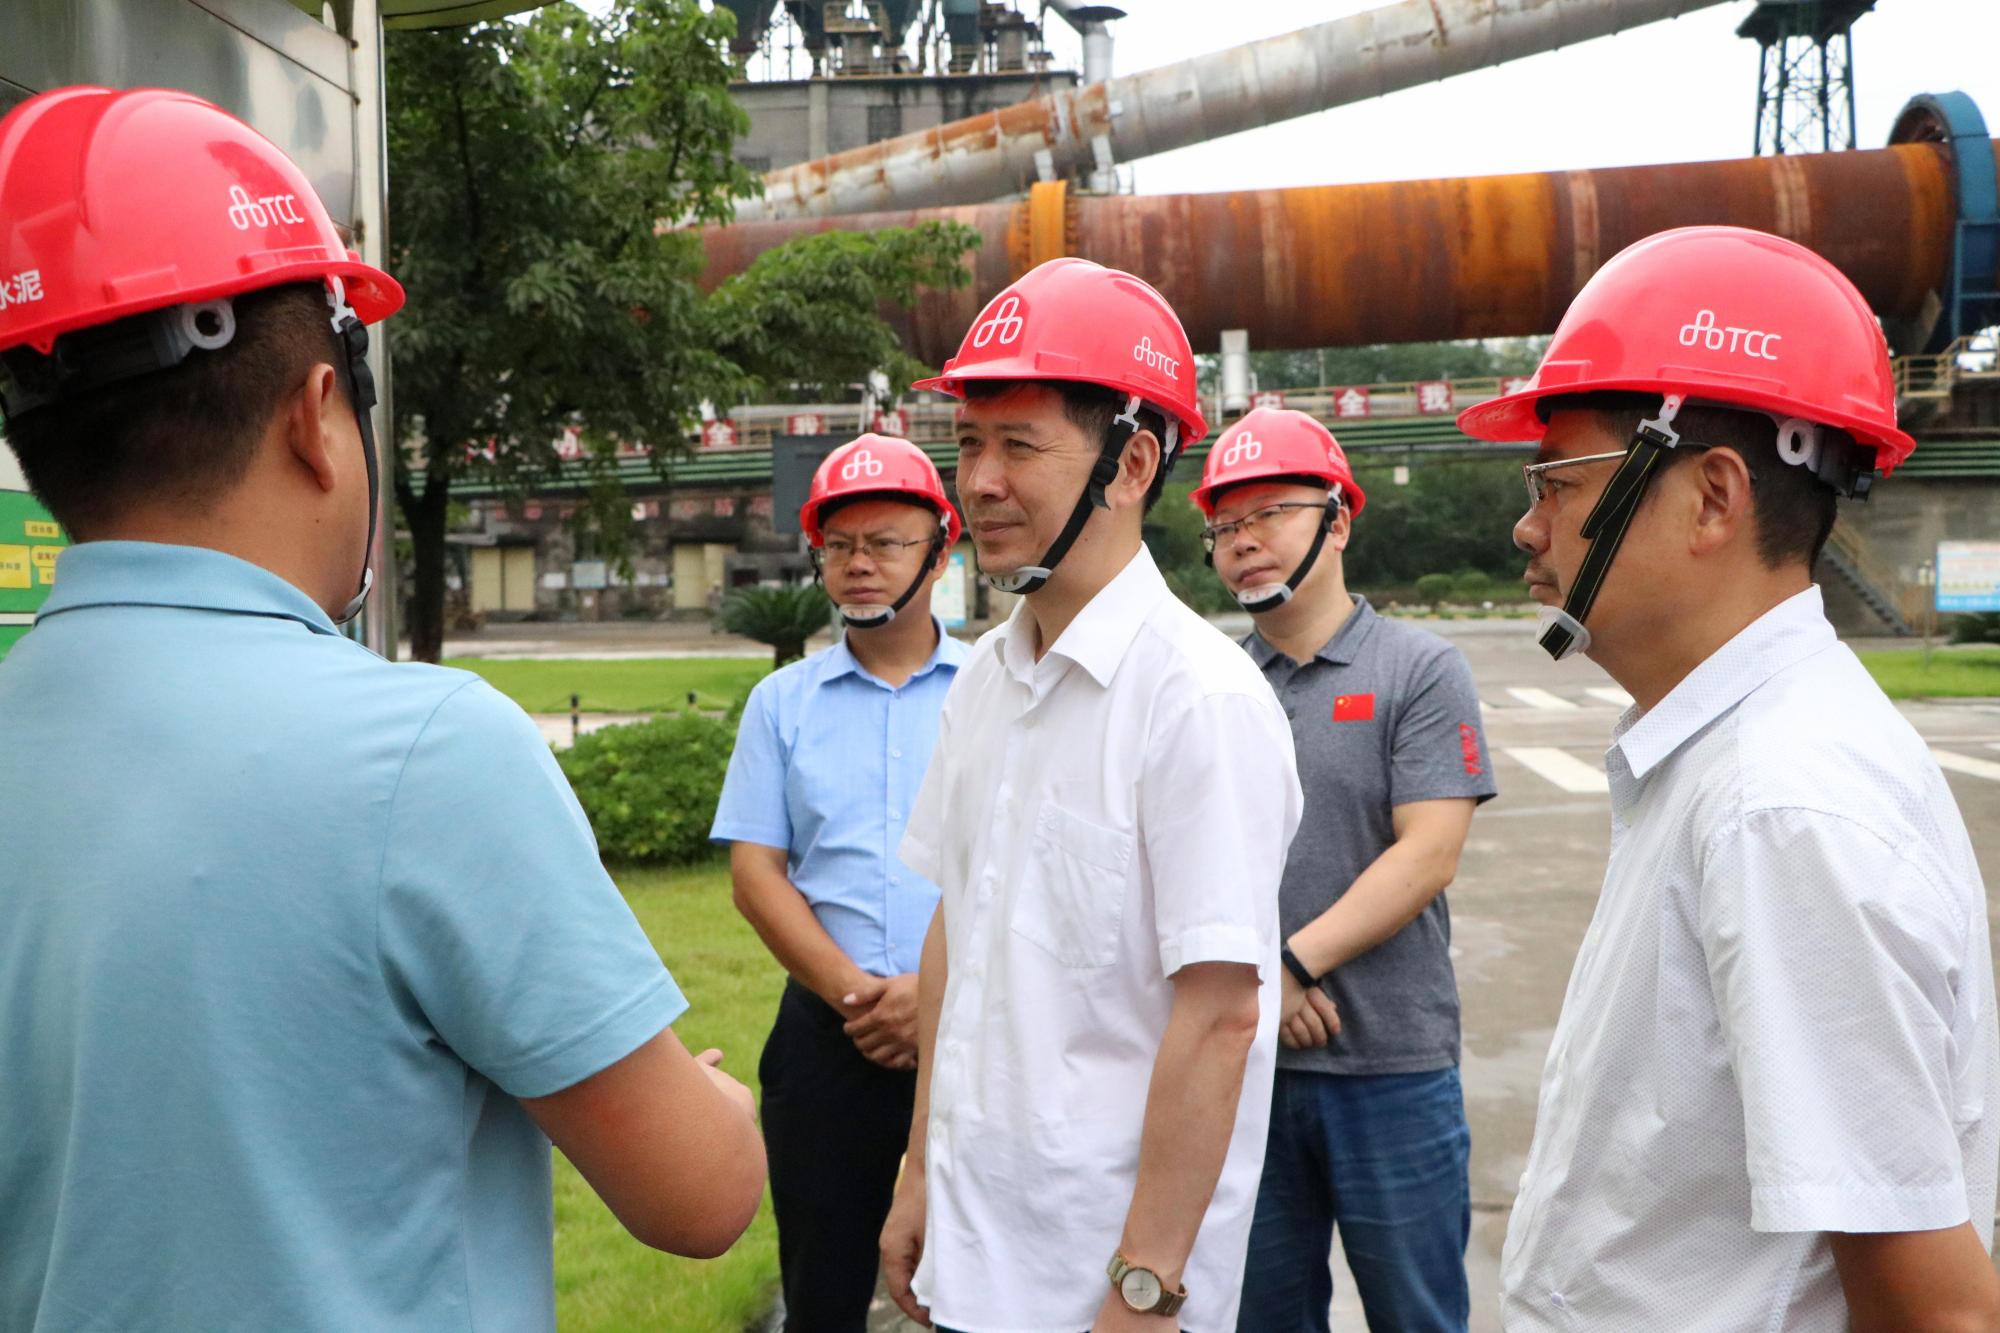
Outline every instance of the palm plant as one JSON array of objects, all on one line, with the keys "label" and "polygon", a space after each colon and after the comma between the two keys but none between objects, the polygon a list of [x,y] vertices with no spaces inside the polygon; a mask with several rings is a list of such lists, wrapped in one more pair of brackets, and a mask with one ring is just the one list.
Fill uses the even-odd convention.
[{"label": "palm plant", "polygon": [[775,668],[804,655],[807,638],[829,625],[830,602],[817,584],[776,587],[755,586],[739,589],[727,596],[719,611],[721,626],[729,632],[773,646]]}]

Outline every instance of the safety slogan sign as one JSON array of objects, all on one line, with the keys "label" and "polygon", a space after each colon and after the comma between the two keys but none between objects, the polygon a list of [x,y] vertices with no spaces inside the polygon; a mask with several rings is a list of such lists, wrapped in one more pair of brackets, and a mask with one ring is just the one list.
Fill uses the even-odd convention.
[{"label": "safety slogan sign", "polygon": [[1937,544],[1936,610],[1943,612],[2000,611],[2000,542],[1948,541]]}]

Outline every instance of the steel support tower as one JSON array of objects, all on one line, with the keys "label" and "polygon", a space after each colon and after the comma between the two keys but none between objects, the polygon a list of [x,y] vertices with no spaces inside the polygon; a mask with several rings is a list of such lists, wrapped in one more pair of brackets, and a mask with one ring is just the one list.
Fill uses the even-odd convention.
[{"label": "steel support tower", "polygon": [[1736,31],[1739,36],[1755,39],[1760,45],[1759,83],[1753,151],[1758,155],[1846,150],[1856,147],[1851,28],[1855,20],[1872,9],[1876,0],[1762,0]]}]

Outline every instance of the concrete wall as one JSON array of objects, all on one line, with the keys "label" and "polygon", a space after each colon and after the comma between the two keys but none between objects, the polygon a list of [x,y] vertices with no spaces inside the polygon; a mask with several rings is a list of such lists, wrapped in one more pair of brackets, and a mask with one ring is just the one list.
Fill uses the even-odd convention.
[{"label": "concrete wall", "polygon": [[[1842,503],[1842,519],[1863,537],[1875,563],[1893,574],[1906,588],[1886,591],[1898,593],[1917,588],[1919,567],[1925,560],[1934,560],[1938,542],[1948,540],[2000,541],[2000,486],[1987,480],[1890,476],[1863,504]],[[1880,635],[1889,631],[1838,579],[1822,571],[1830,618],[1843,634]],[[1913,607],[1918,602],[1917,594],[1910,592]]]}]

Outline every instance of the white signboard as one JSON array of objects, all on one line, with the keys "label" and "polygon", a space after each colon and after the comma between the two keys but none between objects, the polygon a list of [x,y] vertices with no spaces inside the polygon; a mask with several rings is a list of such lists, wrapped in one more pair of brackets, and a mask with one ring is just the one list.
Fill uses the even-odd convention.
[{"label": "white signboard", "polygon": [[1937,548],[1936,609],[1941,612],[1967,612],[2000,611],[2000,542],[1951,541],[1939,543]]},{"label": "white signboard", "polygon": [[931,611],[947,629],[963,628],[967,620],[967,593],[969,574],[967,557],[964,552],[952,552],[946,570],[933,587],[931,598]]}]

